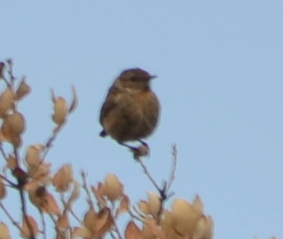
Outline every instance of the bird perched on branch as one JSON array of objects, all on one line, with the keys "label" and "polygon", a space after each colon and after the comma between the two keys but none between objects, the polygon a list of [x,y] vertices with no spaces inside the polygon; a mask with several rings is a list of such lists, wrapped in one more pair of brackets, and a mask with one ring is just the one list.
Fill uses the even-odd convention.
[{"label": "bird perched on branch", "polygon": [[124,143],[128,141],[138,141],[147,147],[147,144],[141,140],[150,135],[156,127],[159,116],[160,106],[157,98],[150,87],[150,81],[157,77],[139,68],[134,68],[123,71],[110,88],[100,111],[100,122],[103,128],[102,132],[99,135],[103,137],[109,135],[119,143],[129,148],[134,152],[138,149]]}]

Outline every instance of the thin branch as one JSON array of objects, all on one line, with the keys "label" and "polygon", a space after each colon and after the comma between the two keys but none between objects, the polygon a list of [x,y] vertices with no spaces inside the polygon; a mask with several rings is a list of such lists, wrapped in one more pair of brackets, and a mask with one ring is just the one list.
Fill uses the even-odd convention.
[{"label": "thin branch", "polygon": [[8,85],[12,90],[13,88],[14,82],[16,79],[16,78],[13,73],[13,63],[12,59],[8,59],[7,62],[8,66],[8,70],[7,71],[9,75],[10,79],[10,83]]},{"label": "thin branch", "polygon": [[8,82],[7,78],[3,75],[4,76],[0,79],[3,79],[6,84],[8,88],[11,88],[11,84]]},{"label": "thin branch", "polygon": [[172,151],[173,159],[171,171],[168,181],[164,183],[162,190],[158,192],[160,192],[160,205],[159,210],[157,214],[157,225],[160,225],[161,219],[163,212],[164,208],[164,204],[167,199],[173,195],[172,193],[168,194],[169,191],[175,178],[176,169],[177,161],[177,150],[176,145],[173,145],[172,147]]},{"label": "thin branch", "polygon": [[63,195],[62,193],[61,196],[61,201],[64,207],[64,210],[69,211],[74,218],[81,224],[82,224],[81,220],[79,218],[75,213],[73,210],[68,204],[65,200],[64,196]]},{"label": "thin branch", "polygon": [[24,192],[22,188],[19,188],[19,192],[21,201],[22,209],[22,213],[23,217],[27,224],[27,226],[31,235],[31,239],[36,239],[36,237],[35,237],[33,229],[28,217],[26,207],[26,203],[24,195]]},{"label": "thin branch", "polygon": [[172,153],[173,159],[171,173],[169,178],[167,182],[168,182],[167,184],[166,191],[168,192],[170,189],[175,178],[176,169],[177,163],[177,148],[175,144],[172,147]]},{"label": "thin branch", "polygon": [[17,146],[16,148],[13,144],[13,146],[14,156],[16,160],[15,159],[16,163],[16,167],[20,167],[19,163],[20,159],[18,152]]},{"label": "thin branch", "polygon": [[119,239],[123,239],[123,237],[117,225],[115,220],[113,220],[114,228],[115,226],[114,230],[116,233]]},{"label": "thin branch", "polygon": [[160,204],[159,209],[156,215],[156,219],[157,225],[160,225],[161,220],[164,208],[164,204],[167,199],[173,195],[173,194],[168,195],[168,191],[169,191],[175,178],[176,169],[177,161],[177,152],[176,145],[173,145],[173,152],[172,150],[173,160],[171,172],[169,176],[169,178],[167,182],[164,182],[162,187],[159,187],[155,180],[154,179],[149,172],[147,168],[144,164],[142,160],[138,160],[138,162],[142,167],[146,175],[153,184],[156,189],[158,190],[159,194]]},{"label": "thin branch", "polygon": [[135,215],[130,209],[128,212],[132,219],[135,219],[143,223],[144,222],[143,218],[144,220],[144,215],[143,215],[139,212],[138,211],[134,206],[133,208],[135,212],[136,213],[140,216]]},{"label": "thin branch", "polygon": [[0,202],[0,206],[1,208],[12,223],[15,227],[17,227],[20,232],[22,232],[20,225],[16,222],[5,207],[2,203],[3,202]]},{"label": "thin branch", "polygon": [[167,198],[166,191],[166,187],[167,183],[165,181],[162,188],[159,187],[151,175],[142,161],[143,160],[138,160],[139,163],[142,167],[144,171],[144,172],[156,188],[158,190],[160,198],[160,206],[157,215],[156,214],[157,218],[156,219],[157,225],[159,225],[161,220],[161,215],[162,217],[164,203]]},{"label": "thin branch", "polygon": [[45,160],[46,157],[53,145],[53,144],[57,137],[64,125],[64,124],[61,125],[59,126],[61,127],[56,128],[56,130],[52,132],[54,133],[47,139],[47,140],[45,144],[44,149],[42,154],[42,158],[37,166],[33,171],[34,173],[30,175],[31,179],[37,171],[38,169],[42,164]]},{"label": "thin branch", "polygon": [[143,168],[144,172],[149,179],[153,184],[155,187],[159,192],[163,190],[158,186],[158,185],[151,175],[150,174],[147,168],[144,164],[142,160],[137,160],[137,161],[141,166]]},{"label": "thin branch", "polygon": [[59,127],[55,129],[53,133],[49,138],[45,144],[44,152],[43,153],[42,158],[43,162],[49,152],[52,146],[58,135],[61,131],[63,127],[65,124],[64,122],[63,124],[59,126]]},{"label": "thin branch", "polygon": [[6,161],[7,162],[8,161],[8,157],[5,152],[3,146],[2,142],[0,142],[0,151],[3,157]]},{"label": "thin branch", "polygon": [[165,195],[164,197],[160,197],[160,204],[159,209],[157,214],[157,218],[156,219],[157,225],[160,225],[161,219],[164,209],[164,204],[167,199],[167,195],[163,194]]},{"label": "thin branch", "polygon": [[[113,220],[114,228],[110,233],[113,239],[123,239],[122,235],[116,222],[118,213],[118,209],[115,210],[115,202],[111,201],[111,209]],[[119,238],[115,237],[114,233],[113,235],[113,231],[116,232],[116,233],[118,237]],[[117,216],[114,216],[115,215]]]},{"label": "thin branch", "polygon": [[69,224],[68,231],[69,237],[66,237],[71,239],[75,238],[73,236],[72,229],[72,228]]},{"label": "thin branch", "polygon": [[[4,73],[5,70],[6,72],[5,68],[6,64],[3,62],[1,62],[1,77],[0,78],[3,79],[6,84],[8,88],[11,88],[11,85],[6,77]],[[7,61],[7,64],[9,64],[7,59],[6,63]]]},{"label": "thin branch", "polygon": [[56,220],[52,214],[48,213],[49,216],[51,220],[52,220],[56,227],[57,228],[56,224],[57,224]]},{"label": "thin branch", "polygon": [[54,224],[55,229],[58,235],[59,233],[60,235],[60,230],[57,225],[57,221],[56,220],[52,214],[48,213],[48,215]]},{"label": "thin branch", "polygon": [[70,208],[69,212],[70,212],[73,217],[81,224],[82,224],[82,222],[78,216],[77,216],[73,210],[73,209]]},{"label": "thin branch", "polygon": [[87,195],[87,199],[88,203],[92,209],[93,207],[94,209],[94,205],[92,200],[91,195],[87,186],[86,178],[86,174],[83,170],[81,173],[81,175],[83,180],[83,184],[82,186],[85,191]]},{"label": "thin branch", "polygon": [[[22,213],[23,217],[27,224],[27,226],[31,235],[31,239],[36,239],[32,226],[30,222],[27,214],[26,203],[24,195],[23,185],[20,183],[19,178],[17,178],[18,182],[18,189],[20,197]],[[18,167],[19,167],[19,163],[20,159],[18,152],[18,149],[14,146],[13,145],[14,155],[16,160],[17,166]]]},{"label": "thin branch", "polygon": [[17,188],[18,185],[14,183],[4,176],[0,174],[0,178],[1,178],[9,184],[10,185],[6,185],[14,188]]},{"label": "thin branch", "polygon": [[117,238],[114,234],[112,230],[110,233],[110,234],[113,239],[117,239]]},{"label": "thin branch", "polygon": [[41,219],[42,228],[43,232],[42,231],[44,239],[47,239],[46,230],[46,224],[45,220],[44,215],[41,211],[39,211]]}]

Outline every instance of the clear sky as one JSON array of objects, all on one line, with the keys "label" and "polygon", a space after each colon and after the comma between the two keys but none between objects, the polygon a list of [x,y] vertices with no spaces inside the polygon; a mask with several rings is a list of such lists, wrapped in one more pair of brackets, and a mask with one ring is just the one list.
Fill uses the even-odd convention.
[{"label": "clear sky", "polygon": [[48,137],[53,126],[50,117],[52,110],[49,91],[52,87],[56,93],[71,98],[70,86],[74,84],[77,88],[80,100],[79,107],[58,139],[48,159],[57,168],[65,162],[72,163],[77,174],[82,168],[89,172],[89,181],[93,183],[103,179],[106,173],[115,173],[125,185],[125,189],[134,202],[146,197],[145,190],[155,190],[142,173],[140,167],[132,160],[129,152],[109,138],[103,139],[97,136],[101,128],[98,121],[98,114],[108,88],[116,76],[125,68],[140,67],[158,76],[152,85],[162,104],[161,120],[157,131],[147,140],[151,148],[151,157],[144,160],[159,182],[167,178],[171,163],[171,145],[176,142],[178,150],[177,178],[173,186],[176,196],[192,200],[198,193],[205,204],[205,212],[213,217],[215,224],[215,239],[236,238],[268,238],[273,235],[283,239],[283,66],[283,0],[191,1],[187,0],[165,1],[54,1],[31,1],[1,1],[0,31],[0,60],[12,57],[16,65],[15,71],[18,76],[26,75],[33,90],[29,97],[20,106],[20,110],[27,116],[28,124],[23,151],[27,145],[42,142]]}]

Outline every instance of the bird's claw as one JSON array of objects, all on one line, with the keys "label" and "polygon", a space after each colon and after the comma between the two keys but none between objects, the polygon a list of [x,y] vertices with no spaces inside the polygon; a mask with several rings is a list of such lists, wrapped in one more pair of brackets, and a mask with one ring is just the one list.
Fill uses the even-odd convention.
[{"label": "bird's claw", "polygon": [[141,157],[149,155],[149,148],[147,144],[145,143],[143,144],[138,147],[131,147],[131,149],[130,149],[133,153],[134,159],[139,160],[140,160],[140,156]]}]

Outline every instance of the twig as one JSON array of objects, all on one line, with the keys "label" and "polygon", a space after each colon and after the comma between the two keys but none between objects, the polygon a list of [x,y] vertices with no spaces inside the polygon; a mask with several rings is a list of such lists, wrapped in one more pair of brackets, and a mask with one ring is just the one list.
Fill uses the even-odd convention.
[{"label": "twig", "polygon": [[61,201],[64,206],[64,210],[69,211],[74,218],[81,224],[82,224],[81,220],[79,218],[75,213],[72,208],[68,205],[68,202],[67,204],[64,198],[62,193],[61,195]]},{"label": "twig", "polygon": [[172,147],[172,151],[173,159],[171,171],[168,181],[164,183],[162,190],[163,191],[159,191],[160,193],[160,205],[159,210],[157,214],[157,225],[161,224],[160,223],[164,208],[164,204],[167,199],[173,195],[172,193],[170,194],[168,194],[173,182],[175,178],[176,169],[177,161],[177,150],[176,145],[173,145]]},{"label": "twig", "polygon": [[3,75],[2,79],[3,79],[7,86],[7,87],[11,88],[11,84],[8,82],[7,78]]},{"label": "twig", "polygon": [[92,200],[91,195],[88,189],[86,179],[86,174],[83,170],[81,173],[81,175],[83,180],[83,184],[82,186],[85,191],[87,195],[87,199],[88,203],[92,209],[93,207],[94,209],[94,205]]},{"label": "twig", "polygon": [[143,168],[144,172],[149,179],[153,184],[158,191],[161,192],[162,190],[158,185],[150,174],[147,168],[144,164],[142,160],[137,160],[137,161],[141,166]]},{"label": "twig", "polygon": [[0,202],[0,206],[1,208],[12,223],[15,227],[17,227],[20,232],[22,232],[22,230],[18,223],[16,222],[7,210],[2,203],[3,202]]},{"label": "twig", "polygon": [[141,222],[145,222],[143,221],[145,220],[141,219],[145,217],[139,212],[138,211],[135,207],[133,207],[135,212],[141,217],[136,216],[130,209],[128,212],[132,219],[135,219]]},{"label": "twig", "polygon": [[57,225],[57,221],[56,220],[52,214],[48,213],[48,215],[54,224],[55,229],[58,235],[60,234],[60,231]]},{"label": "twig", "polygon": [[161,216],[163,211],[163,207],[164,203],[167,198],[166,191],[166,184],[165,182],[163,188],[160,188],[155,181],[148,171],[146,167],[142,161],[143,160],[138,160],[139,163],[142,167],[145,173],[149,179],[151,181],[158,191],[160,196],[160,207],[158,211],[156,220],[158,225],[160,224]]},{"label": "twig", "polygon": [[40,211],[39,211],[41,219],[42,228],[43,232],[42,232],[45,239],[47,239],[46,230],[46,223],[44,218],[44,214]]},{"label": "twig", "polygon": [[[122,235],[119,229],[119,228],[116,223],[117,217],[113,215],[117,215],[118,209],[115,210],[115,204],[112,200],[111,202],[111,209],[113,220],[114,228],[110,233],[113,239],[123,239]],[[116,233],[118,237],[119,238],[115,237],[114,233],[113,235],[113,231],[116,232]]]},{"label": "twig", "polygon": [[110,234],[113,239],[117,239],[117,238],[114,234],[112,230],[110,233]]},{"label": "twig", "polygon": [[7,61],[8,67],[8,73],[10,78],[10,82],[8,86],[12,89],[13,89],[14,82],[16,79],[16,78],[13,73],[13,63],[12,59],[8,59]]},{"label": "twig", "polygon": [[117,225],[115,220],[113,220],[114,228],[115,226],[114,230],[118,236],[119,239],[123,239],[123,237]]},{"label": "twig", "polygon": [[16,163],[16,167],[19,167],[19,163],[20,159],[17,148],[13,145],[14,156],[15,158]]},{"label": "twig", "polygon": [[69,225],[68,229],[68,233],[69,237],[66,237],[72,239],[74,238],[73,235],[72,231],[72,227]]},{"label": "twig", "polygon": [[[35,239],[37,237],[35,237],[33,229],[28,217],[27,213],[25,197],[24,198],[24,193],[23,186],[25,185],[21,185],[21,184],[18,178],[18,183],[17,187],[19,192],[21,204],[22,213],[23,217],[27,224],[27,226],[31,235],[31,239]],[[14,146],[13,145],[14,154],[16,161],[17,167],[19,167],[19,163],[20,159],[17,148]]]},{"label": "twig", "polygon": [[[2,72],[1,71],[2,75],[1,73],[1,79],[3,79],[7,86],[7,87],[11,88],[11,85],[4,74],[4,67],[7,65],[3,62],[1,62],[2,64],[1,63],[2,70],[1,68]],[[6,61],[9,66],[9,64],[8,59],[7,61]],[[11,63],[11,60],[10,61]]]},{"label": "twig", "polygon": [[82,224],[82,222],[79,218],[75,213],[73,210],[74,209],[69,209],[69,211],[74,218],[81,224]]},{"label": "twig", "polygon": [[48,153],[53,145],[53,144],[57,137],[60,132],[65,124],[64,123],[57,128],[56,129],[51,136],[50,136],[45,145],[44,151],[42,157],[42,162],[45,159]]},{"label": "twig", "polygon": [[57,222],[53,215],[50,213],[48,213],[48,215],[54,224],[55,229],[57,233],[57,235],[62,235],[62,233],[60,229],[57,224]]},{"label": "twig", "polygon": [[21,186],[19,189],[19,192],[21,201],[22,209],[22,213],[23,217],[27,224],[27,226],[31,235],[31,239],[36,239],[32,226],[27,215],[26,204],[24,194],[24,192]]},{"label": "twig", "polygon": [[56,227],[57,229],[57,224],[56,220],[52,214],[48,213],[49,216],[51,220],[52,220]]},{"label": "twig", "polygon": [[63,128],[64,124],[63,124],[58,128],[57,128],[49,138],[45,144],[44,149],[42,154],[42,158],[39,163],[33,171],[33,174],[30,175],[31,179],[37,171],[38,169],[42,164],[45,160],[45,159],[51,148],[58,135],[62,128]]},{"label": "twig", "polygon": [[167,195],[165,194],[160,194],[160,204],[159,209],[157,213],[156,218],[157,225],[160,225],[161,219],[163,212],[164,208],[164,204],[167,199]]},{"label": "twig", "polygon": [[169,191],[175,178],[176,169],[177,161],[177,152],[176,145],[173,145],[173,152],[172,150],[173,160],[171,172],[169,176],[169,178],[167,182],[164,182],[162,188],[158,186],[158,185],[149,172],[147,168],[144,164],[142,160],[138,160],[138,162],[142,167],[146,175],[153,184],[156,189],[158,190],[159,194],[160,204],[159,209],[156,215],[156,219],[157,225],[160,225],[161,219],[163,212],[164,208],[164,204],[167,199],[173,195],[174,194],[168,194]]},{"label": "twig", "polygon": [[0,151],[3,157],[6,161],[8,161],[8,157],[5,152],[1,141],[0,144]]},{"label": "twig", "polygon": [[6,186],[9,186],[14,188],[18,188],[16,187],[19,186],[8,179],[4,176],[0,174],[0,178],[1,178],[8,183],[10,184]]},{"label": "twig", "polygon": [[177,163],[177,148],[175,144],[172,147],[172,153],[173,157],[172,168],[170,176],[168,180],[167,187],[166,186],[166,191],[167,193],[170,189],[175,178],[176,169]]}]

